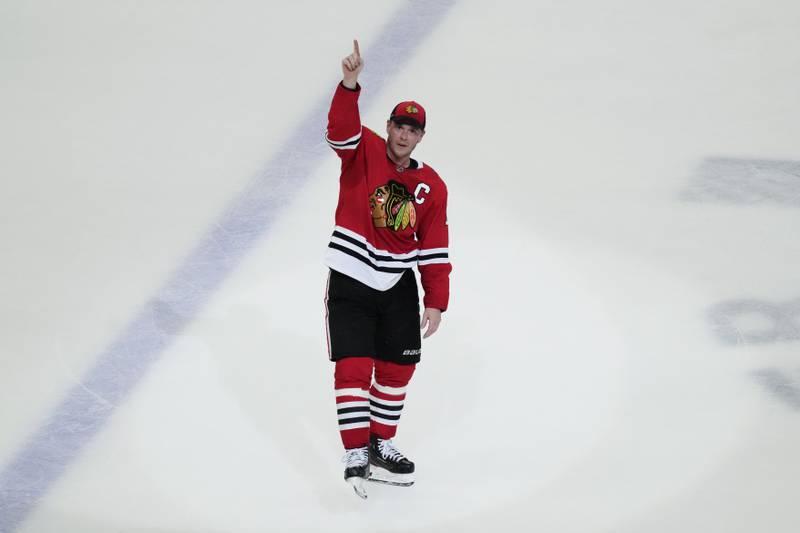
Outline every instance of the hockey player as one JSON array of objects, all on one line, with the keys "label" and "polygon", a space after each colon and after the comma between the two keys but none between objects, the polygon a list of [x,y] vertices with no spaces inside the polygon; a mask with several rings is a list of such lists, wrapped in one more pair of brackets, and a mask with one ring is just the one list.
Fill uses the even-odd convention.
[{"label": "hockey player", "polygon": [[[363,481],[367,479],[408,486],[414,482],[414,464],[393,445],[406,394],[406,389],[421,355],[420,329],[425,329],[424,339],[436,332],[448,303],[450,266],[448,253],[447,188],[434,169],[410,156],[425,134],[426,114],[423,107],[415,101],[400,102],[392,111],[386,125],[387,140],[361,125],[358,104],[361,89],[357,79],[364,66],[357,40],[352,53],[342,60],[343,79],[335,91],[329,113],[326,141],[341,159],[341,175],[334,231],[328,246],[325,263],[330,267],[325,300],[329,358],[335,362],[334,383],[340,434],[346,451],[344,476],[360,496],[366,498]],[[424,310],[421,318],[416,278],[412,268],[418,266],[424,293]]]}]

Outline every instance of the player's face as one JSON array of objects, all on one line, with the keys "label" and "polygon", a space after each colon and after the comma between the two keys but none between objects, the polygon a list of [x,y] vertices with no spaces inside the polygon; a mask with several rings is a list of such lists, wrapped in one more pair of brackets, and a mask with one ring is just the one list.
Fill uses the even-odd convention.
[{"label": "player's face", "polygon": [[401,125],[389,120],[387,123],[387,146],[392,155],[396,159],[403,159],[410,156],[413,151],[424,135],[424,131],[413,126],[405,124]]}]

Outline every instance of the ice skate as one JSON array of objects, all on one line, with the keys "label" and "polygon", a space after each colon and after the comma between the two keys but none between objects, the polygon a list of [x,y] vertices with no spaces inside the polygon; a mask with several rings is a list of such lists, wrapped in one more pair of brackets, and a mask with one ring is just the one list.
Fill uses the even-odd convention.
[{"label": "ice skate", "polygon": [[344,477],[345,481],[352,485],[356,494],[363,499],[367,499],[367,495],[364,482],[368,477],[370,473],[369,454],[369,448],[365,445],[364,447],[351,449],[347,450],[342,460],[345,464]]},{"label": "ice skate", "polygon": [[414,474],[415,468],[414,463],[407,458],[395,447],[390,439],[381,439],[371,434],[369,452],[369,462],[372,467],[368,477],[369,481],[398,486],[412,486],[416,480]]}]

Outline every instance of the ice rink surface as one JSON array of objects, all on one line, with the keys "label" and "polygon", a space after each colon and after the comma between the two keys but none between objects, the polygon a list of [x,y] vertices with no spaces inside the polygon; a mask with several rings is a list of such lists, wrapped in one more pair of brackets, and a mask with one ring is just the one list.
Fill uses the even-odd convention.
[{"label": "ice rink surface", "polygon": [[[390,532],[503,531],[651,533],[724,532],[795,533],[800,523],[800,187],[800,4],[788,1],[516,1],[76,2],[10,0],[0,4],[0,132],[3,147],[0,168],[0,532],[227,533],[273,531]],[[425,342],[423,359],[410,388],[396,444],[418,464],[417,484],[409,489],[373,486],[365,503],[344,484],[323,318],[324,256],[336,204],[338,159],[323,143],[327,106],[355,36],[365,57],[361,120],[379,131],[396,101],[414,98],[427,106],[429,128],[415,155],[435,168],[448,183],[452,263],[451,306],[438,333]]]}]

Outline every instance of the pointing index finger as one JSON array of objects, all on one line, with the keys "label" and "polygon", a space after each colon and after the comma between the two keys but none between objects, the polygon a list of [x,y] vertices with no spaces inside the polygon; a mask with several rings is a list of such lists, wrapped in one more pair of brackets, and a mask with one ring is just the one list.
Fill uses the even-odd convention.
[{"label": "pointing index finger", "polygon": [[353,41],[354,50],[354,54],[358,57],[360,57],[360,53],[359,44],[356,38]]}]

